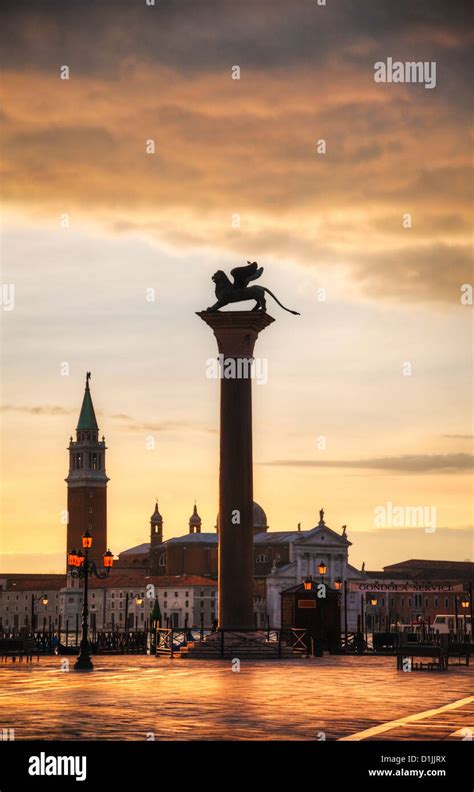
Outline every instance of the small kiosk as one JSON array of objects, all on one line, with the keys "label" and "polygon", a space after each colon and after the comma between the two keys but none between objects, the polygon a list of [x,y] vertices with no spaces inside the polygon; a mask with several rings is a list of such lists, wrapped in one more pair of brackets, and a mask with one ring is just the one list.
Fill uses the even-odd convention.
[{"label": "small kiosk", "polygon": [[307,631],[307,645],[309,651],[312,639],[315,654],[321,654],[325,649],[334,654],[341,651],[341,623],[340,590],[332,589],[325,583],[319,583],[309,578],[302,583],[281,592],[281,623],[282,629],[303,629]]}]

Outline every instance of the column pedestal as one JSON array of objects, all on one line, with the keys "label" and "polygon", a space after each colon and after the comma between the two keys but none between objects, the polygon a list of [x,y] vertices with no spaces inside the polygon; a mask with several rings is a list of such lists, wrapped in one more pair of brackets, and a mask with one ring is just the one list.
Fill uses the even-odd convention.
[{"label": "column pedestal", "polygon": [[219,543],[218,568],[218,603],[219,629],[242,631],[255,629],[253,609],[253,488],[251,380],[249,363],[253,357],[254,346],[259,333],[275,320],[265,312],[249,311],[231,311],[219,312],[201,311],[197,315],[211,327],[216,338],[219,352],[224,358],[224,365],[221,369],[221,377],[225,372],[225,359],[234,358],[236,372],[245,373],[242,377],[221,378],[220,430],[219,516],[218,521]]}]

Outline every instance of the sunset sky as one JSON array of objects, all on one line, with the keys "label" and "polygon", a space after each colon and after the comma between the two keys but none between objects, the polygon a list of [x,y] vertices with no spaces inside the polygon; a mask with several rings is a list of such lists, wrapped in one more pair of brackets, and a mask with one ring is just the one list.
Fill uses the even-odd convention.
[{"label": "sunset sky", "polygon": [[[330,0],[322,7],[314,0],[157,0],[153,7],[140,0],[4,1],[0,18],[2,59],[1,172],[3,203],[1,283],[15,285],[15,310],[2,310],[1,463],[1,571],[63,571],[66,531],[60,516],[66,506],[67,444],[76,427],[87,370],[97,417],[108,444],[108,542],[115,553],[149,539],[148,522],[158,495],[166,539],[186,532],[195,497],[205,530],[214,529],[217,507],[219,383],[206,378],[206,361],[216,353],[215,338],[195,313],[214,303],[212,273],[256,260],[266,269],[260,281],[302,316],[287,315],[269,298],[268,312],[278,320],[260,336],[255,354],[268,359],[268,383],[254,386],[254,494],[267,513],[270,530],[310,529],[324,506],[327,524],[338,531],[346,523],[353,565],[374,569],[410,558],[473,560],[472,411],[472,305],[461,304],[461,286],[472,283],[470,95],[468,2],[437,0]],[[374,64],[390,57],[402,61],[436,61],[437,85],[374,83]],[[374,508],[387,504],[436,508],[437,530],[427,533],[423,527],[375,528]],[[326,154],[317,153],[317,140],[326,140]],[[70,80],[59,79],[66,64]],[[151,139],[156,153],[145,152]]]}]

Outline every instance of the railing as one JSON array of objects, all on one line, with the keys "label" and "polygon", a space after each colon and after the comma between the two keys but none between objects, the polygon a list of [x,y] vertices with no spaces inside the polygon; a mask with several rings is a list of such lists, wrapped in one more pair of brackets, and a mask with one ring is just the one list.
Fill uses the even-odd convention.
[{"label": "railing", "polygon": [[[152,641],[154,634],[146,630],[130,630],[126,631],[110,630],[94,630],[90,629],[89,636],[92,652],[96,654],[142,654],[153,653]],[[79,651],[79,642],[70,639],[75,636],[67,636],[63,633],[59,634],[55,631],[36,631],[32,633],[24,630],[20,633],[14,630],[8,631],[3,630],[0,637],[4,639],[28,639],[33,642],[34,653],[45,654],[74,654],[75,650]]]},{"label": "railing", "polygon": [[112,631],[96,631],[95,639],[92,643],[93,652],[99,654],[113,653],[130,654],[146,654],[148,651],[148,631],[135,631],[129,630],[124,632]]},{"label": "railing", "polygon": [[174,656],[175,653],[179,653],[180,649],[197,640],[201,633],[200,630],[173,628],[165,627],[167,628],[157,628],[155,632],[155,638],[152,647],[152,653],[158,655],[167,655]]},{"label": "railing", "polygon": [[[224,658],[226,649],[235,643],[236,638],[240,646],[247,648],[256,648],[261,649],[268,655],[281,656],[281,631],[271,631],[277,634],[276,640],[268,637],[268,631],[259,635],[248,635],[239,631],[225,630],[219,631],[220,639],[220,656]],[[226,638],[231,640],[227,642],[227,647],[226,646]]]},{"label": "railing", "polygon": [[262,631],[261,635],[248,634],[244,632],[229,630],[221,630],[213,633],[209,629],[204,632],[211,637],[208,641],[200,639],[200,631],[186,630],[181,630],[173,628],[158,628],[155,632],[153,647],[154,653],[158,656],[166,656],[173,657],[189,644],[198,641],[200,646],[217,658],[224,658],[229,651],[238,643],[240,648],[255,649],[261,652],[262,656],[281,658],[283,649],[290,649],[293,653],[302,655],[314,654],[314,647],[308,630],[296,628],[284,629],[269,629]]},{"label": "railing", "polygon": [[465,650],[473,647],[470,634],[461,631],[441,634],[432,628],[426,629],[400,630],[393,630],[369,633],[366,637],[362,632],[351,632],[341,636],[341,649],[347,653],[375,653],[382,652],[395,654],[400,647],[414,646],[437,647],[441,646],[446,648],[451,652],[457,653],[460,647],[463,654]]},{"label": "railing", "polygon": [[33,654],[38,654],[35,652],[33,640],[29,638],[4,637],[0,639],[0,659],[5,660],[10,656],[14,662],[18,656],[20,662],[24,657],[28,661],[32,661]]},{"label": "railing", "polygon": [[314,642],[312,642],[310,631],[306,629],[296,628],[290,628],[278,630],[280,646],[283,641],[294,653],[314,655]]},{"label": "railing", "polygon": [[356,631],[354,632],[348,632],[341,635],[341,650],[346,653],[351,653],[360,654],[364,652],[366,648],[366,644],[364,636],[361,632]]},{"label": "railing", "polygon": [[173,628],[157,628],[155,635],[155,654],[158,656],[164,656],[168,655],[173,657],[174,651]]}]

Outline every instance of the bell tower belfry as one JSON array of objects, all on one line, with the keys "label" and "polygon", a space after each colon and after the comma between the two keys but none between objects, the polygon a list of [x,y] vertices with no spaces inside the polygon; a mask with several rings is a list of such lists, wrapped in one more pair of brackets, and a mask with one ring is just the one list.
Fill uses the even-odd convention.
[{"label": "bell tower belfry", "polygon": [[68,505],[67,545],[66,552],[73,548],[77,550],[81,549],[81,536],[87,529],[92,533],[93,541],[90,556],[100,563],[107,548],[107,484],[109,480],[106,474],[105,464],[106,448],[104,436],[99,442],[99,431],[91,396],[89,382],[91,374],[87,371],[85,390],[76,433],[76,439],[70,438],[69,451],[69,472],[65,480],[68,486]]}]

